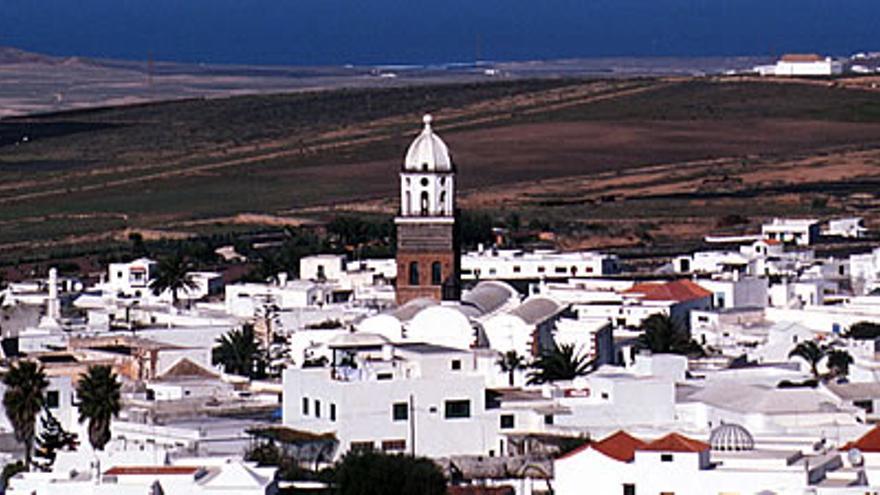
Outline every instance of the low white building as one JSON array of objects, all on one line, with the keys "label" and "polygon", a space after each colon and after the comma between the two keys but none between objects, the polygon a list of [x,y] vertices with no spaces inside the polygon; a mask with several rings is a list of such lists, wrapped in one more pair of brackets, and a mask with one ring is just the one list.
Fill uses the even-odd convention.
[{"label": "low white building", "polygon": [[843,64],[829,57],[822,57],[816,54],[785,54],[773,65],[756,67],[755,69],[759,74],[767,76],[790,77],[825,77],[843,74]]},{"label": "low white building", "polygon": [[283,426],[316,435],[332,434],[338,443],[334,458],[352,449],[370,449],[435,457],[455,455],[498,455],[502,450],[498,411],[487,408],[485,368],[496,368],[494,353],[481,366],[476,353],[426,344],[391,344],[385,339],[365,334],[352,334],[330,343],[334,358],[329,368],[286,368],[283,377]]},{"label": "low white building", "polygon": [[579,252],[563,253],[547,250],[541,250],[529,252],[512,249],[489,249],[464,253],[461,258],[461,275],[463,280],[473,280],[488,279],[511,280],[564,279],[572,277],[598,277],[619,273],[619,265],[617,256],[593,252]]},{"label": "low white building", "polygon": [[582,494],[587,486],[592,493],[634,495],[641,494],[711,495],[718,494],[862,494],[875,492],[856,470],[844,470],[840,452],[832,451],[805,454],[799,451],[757,447],[749,432],[740,426],[730,423],[713,431],[708,443],[673,432],[649,442],[621,431],[562,456],[554,462],[554,492],[560,495]]},{"label": "low white building", "polygon": [[829,221],[827,230],[823,231],[823,235],[834,236],[848,238],[864,238],[869,230],[865,227],[863,218],[859,217],[851,217],[847,218],[833,219]]},{"label": "low white building", "polygon": [[819,236],[819,221],[815,219],[792,219],[774,218],[771,222],[762,225],[762,234],[764,239],[780,241],[784,243],[794,244],[800,246],[806,246],[815,244]]}]

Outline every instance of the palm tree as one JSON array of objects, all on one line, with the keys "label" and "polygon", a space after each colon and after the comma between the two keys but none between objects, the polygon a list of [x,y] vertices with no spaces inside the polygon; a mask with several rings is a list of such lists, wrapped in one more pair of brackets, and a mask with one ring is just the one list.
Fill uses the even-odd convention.
[{"label": "palm tree", "polygon": [[849,367],[855,361],[847,351],[838,349],[833,349],[826,352],[826,363],[831,372],[834,376],[843,377],[848,375]]},{"label": "palm tree", "polygon": [[562,380],[569,380],[588,374],[594,363],[587,356],[579,353],[572,344],[554,345],[553,348],[542,352],[538,358],[530,366],[534,369],[529,372],[527,384],[538,384]]},{"label": "palm tree", "polygon": [[82,423],[88,420],[88,434],[90,444],[97,450],[101,450],[109,442],[111,435],[110,427],[112,418],[117,417],[120,411],[120,390],[121,386],[117,376],[112,370],[110,366],[102,365],[95,365],[88,368],[87,372],[81,375],[76,391],[78,398],[79,422]]},{"label": "palm tree", "polygon": [[32,361],[21,361],[13,364],[3,378],[3,382],[6,387],[3,402],[7,416],[13,428],[16,440],[24,444],[25,448],[25,469],[30,469],[35,436],[36,420],[45,403],[45,391],[49,384],[42,367]]},{"label": "palm tree", "polygon": [[509,350],[500,356],[496,362],[496,365],[499,366],[502,371],[508,373],[508,378],[509,386],[514,387],[514,380],[516,371],[522,370],[527,368],[527,363],[525,358],[521,356],[514,350]]},{"label": "palm tree", "polygon": [[156,297],[166,290],[170,290],[172,295],[172,304],[177,307],[178,299],[178,292],[181,290],[191,290],[197,288],[197,284],[192,280],[188,273],[190,269],[190,265],[181,255],[173,255],[159,261],[156,274],[148,286]]},{"label": "palm tree", "polygon": [[234,329],[217,339],[217,345],[212,351],[212,362],[223,366],[225,372],[252,378],[262,377],[265,373],[265,353],[257,341],[253,325],[245,324],[239,329]]},{"label": "palm tree", "polygon": [[825,350],[814,341],[810,340],[799,343],[790,352],[788,358],[799,357],[806,361],[810,366],[811,372],[814,378],[819,378],[818,365],[825,356]]},{"label": "palm tree", "polygon": [[658,313],[650,316],[644,320],[641,326],[642,332],[638,338],[639,345],[653,353],[687,354],[695,351],[699,346],[689,338],[687,330],[676,320],[665,314]]}]

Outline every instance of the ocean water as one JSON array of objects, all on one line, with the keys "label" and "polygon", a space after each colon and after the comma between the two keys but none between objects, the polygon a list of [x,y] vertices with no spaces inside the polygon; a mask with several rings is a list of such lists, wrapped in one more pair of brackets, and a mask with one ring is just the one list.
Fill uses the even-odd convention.
[{"label": "ocean water", "polygon": [[194,62],[297,65],[410,64],[619,56],[656,56],[773,55],[789,52],[816,52],[845,55],[858,51],[880,50],[880,0],[356,0],[0,0],[0,44],[54,55],[167,60]]}]

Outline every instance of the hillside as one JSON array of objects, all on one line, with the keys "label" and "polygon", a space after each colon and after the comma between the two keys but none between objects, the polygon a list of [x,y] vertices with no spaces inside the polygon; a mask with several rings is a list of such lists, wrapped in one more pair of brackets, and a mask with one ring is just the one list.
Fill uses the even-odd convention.
[{"label": "hillside", "polygon": [[[712,228],[722,217],[736,213],[750,220],[777,213],[822,215],[851,210],[845,199],[854,193],[874,194],[880,167],[880,93],[834,86],[826,82],[800,83],[750,80],[673,78],[592,81],[569,79],[331,91],[174,102],[63,113],[0,121],[0,249],[12,252],[38,245],[104,241],[132,229],[148,229],[156,235],[179,236],[234,227],[243,213],[270,214],[277,218],[319,217],[341,208],[393,213],[399,162],[425,111],[434,112],[437,131],[447,140],[459,165],[463,207],[500,211],[520,210],[527,220],[565,223],[571,245],[660,242],[666,237],[694,238],[699,227]],[[874,209],[858,210],[872,220]]]}]

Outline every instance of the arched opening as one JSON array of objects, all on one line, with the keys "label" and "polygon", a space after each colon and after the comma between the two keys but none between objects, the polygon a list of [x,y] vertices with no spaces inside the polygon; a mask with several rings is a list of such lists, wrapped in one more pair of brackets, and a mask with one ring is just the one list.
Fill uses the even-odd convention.
[{"label": "arched opening", "polygon": [[442,264],[438,261],[434,261],[431,266],[431,279],[432,285],[442,285]]},{"label": "arched opening", "polygon": [[438,208],[440,215],[444,215],[445,214],[446,192],[442,190],[440,194]]},{"label": "arched opening", "polygon": [[417,286],[420,282],[419,271],[419,267],[418,262],[412,261],[409,265],[409,285],[413,286]]},{"label": "arched opening", "polygon": [[405,196],[405,202],[402,208],[402,213],[407,214],[409,214],[412,209],[412,199],[411,197],[412,195],[410,191],[406,191]]},{"label": "arched opening", "polygon": [[422,216],[428,216],[429,210],[429,196],[427,191],[422,191],[421,196],[420,207]]}]

